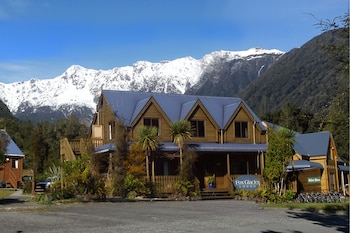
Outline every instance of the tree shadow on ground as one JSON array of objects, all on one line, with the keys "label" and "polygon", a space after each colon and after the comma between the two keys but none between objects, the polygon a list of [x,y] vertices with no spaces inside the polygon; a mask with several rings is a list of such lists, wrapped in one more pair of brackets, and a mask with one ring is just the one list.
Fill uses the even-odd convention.
[{"label": "tree shadow on ground", "polygon": [[0,201],[0,205],[4,205],[17,204],[22,204],[26,202],[25,200],[17,199],[13,198],[9,199],[11,198],[4,198],[6,199],[1,199]]},{"label": "tree shadow on ground", "polygon": [[334,213],[331,211],[325,211],[324,213],[320,213],[316,212],[313,210],[308,210],[310,211],[300,212],[288,212],[292,218],[296,218],[305,219],[314,222],[314,224],[317,224],[324,227],[328,227],[334,229],[335,229],[340,232],[343,232],[348,233],[349,231],[349,212],[346,213],[348,214],[342,214],[338,215]]},{"label": "tree shadow on ground", "polygon": [[[268,230],[266,231],[262,231],[262,233],[282,233],[280,232]],[[303,232],[297,231],[293,231],[290,233],[301,233]]]}]

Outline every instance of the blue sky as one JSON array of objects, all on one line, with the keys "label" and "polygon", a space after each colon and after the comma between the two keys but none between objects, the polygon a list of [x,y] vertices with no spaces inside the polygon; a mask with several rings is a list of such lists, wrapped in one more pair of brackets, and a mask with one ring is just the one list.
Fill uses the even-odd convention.
[{"label": "blue sky", "polygon": [[263,1],[259,0],[148,0],[130,0],[126,1],[107,0],[0,0],[0,82],[7,83],[28,80],[32,78],[44,79],[59,76],[71,65],[78,65],[94,69],[109,69],[129,65],[141,60],[156,62],[190,56],[199,59],[204,55],[217,50],[225,50],[240,51],[255,47],[270,49],[277,49],[287,52],[294,48],[300,47],[314,37],[322,33],[321,29],[316,26],[319,20],[332,20],[336,17],[344,15],[348,10],[348,0],[294,0],[290,1],[272,0]]}]

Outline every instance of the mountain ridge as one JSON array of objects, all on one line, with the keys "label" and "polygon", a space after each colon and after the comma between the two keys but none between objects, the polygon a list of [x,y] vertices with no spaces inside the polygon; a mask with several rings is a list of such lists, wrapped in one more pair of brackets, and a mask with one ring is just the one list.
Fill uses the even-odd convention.
[{"label": "mountain ridge", "polygon": [[340,65],[338,61],[332,60],[329,48],[335,45],[340,46],[348,44],[348,37],[344,37],[341,30],[327,31],[312,39],[299,48],[293,49],[282,56],[281,59],[263,74],[261,78],[253,81],[246,88],[239,91],[238,96],[246,100],[249,106],[259,115],[278,110],[287,102],[308,110],[319,115],[328,113],[332,100],[339,93],[340,89],[344,85],[348,87],[349,82],[343,79],[348,79],[348,75],[341,74],[335,67]]},{"label": "mountain ridge", "polygon": [[[77,65],[72,65],[62,74],[51,79],[42,79],[44,80],[33,79],[21,82],[16,82],[8,84],[0,83],[0,98],[8,107],[13,114],[20,119],[27,120],[33,117],[32,114],[39,115],[33,118],[38,121],[43,120],[44,115],[51,111],[55,113],[56,117],[51,118],[64,117],[72,114],[76,114],[88,122],[90,121],[96,105],[101,89],[109,89],[133,91],[172,93],[184,94],[191,88],[201,87],[209,77],[204,78],[203,76],[215,72],[233,61],[240,62],[245,62],[263,60],[268,56],[273,57],[273,59],[268,59],[268,64],[262,62],[263,66],[269,66],[285,53],[275,49],[270,50],[259,48],[253,48],[245,51],[226,51],[222,50],[213,52],[204,56],[198,60],[191,57],[180,58],[170,61],[162,61],[157,63],[153,63],[146,61],[139,61],[130,66],[118,67],[108,70],[96,70],[87,68]],[[256,67],[254,73],[259,77],[258,73],[261,67]]]}]

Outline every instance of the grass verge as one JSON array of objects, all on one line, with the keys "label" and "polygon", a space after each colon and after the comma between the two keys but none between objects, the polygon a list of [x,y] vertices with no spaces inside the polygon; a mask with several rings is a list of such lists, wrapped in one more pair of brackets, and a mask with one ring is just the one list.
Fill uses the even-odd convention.
[{"label": "grass verge", "polygon": [[0,199],[2,199],[12,194],[13,193],[15,192],[12,190],[0,190]]},{"label": "grass verge", "polygon": [[264,204],[264,207],[277,208],[296,209],[297,209],[310,212],[314,212],[323,211],[327,213],[335,213],[339,211],[345,211],[348,215],[349,213],[349,200],[345,201],[347,202],[337,203],[299,203],[293,202],[289,203],[275,204],[274,203]]}]

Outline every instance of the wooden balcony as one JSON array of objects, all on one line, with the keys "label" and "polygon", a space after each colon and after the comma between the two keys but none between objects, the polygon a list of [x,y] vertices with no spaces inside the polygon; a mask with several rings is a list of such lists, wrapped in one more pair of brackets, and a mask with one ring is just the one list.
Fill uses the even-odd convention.
[{"label": "wooden balcony", "polygon": [[64,138],[60,140],[60,154],[61,156],[64,161],[68,161],[75,160],[77,155],[78,156],[88,150],[91,145],[94,149],[95,148],[104,144],[102,139],[79,139],[69,140],[66,138]]}]

